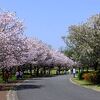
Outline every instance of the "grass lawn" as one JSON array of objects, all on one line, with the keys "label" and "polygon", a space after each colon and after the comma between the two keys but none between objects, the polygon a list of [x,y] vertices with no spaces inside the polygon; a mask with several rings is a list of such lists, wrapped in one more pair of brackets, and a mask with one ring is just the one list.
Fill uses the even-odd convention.
[{"label": "grass lawn", "polygon": [[51,70],[51,75],[56,75],[56,70],[54,69]]},{"label": "grass lawn", "polygon": [[74,83],[87,88],[95,90],[100,92],[100,85],[95,85],[87,81],[83,80],[78,80],[77,78],[73,78],[71,79]]},{"label": "grass lawn", "polygon": [[[16,79],[15,75],[11,75],[13,76],[10,78],[9,77],[9,81],[16,81]],[[0,75],[0,83],[5,83],[2,77]]]}]

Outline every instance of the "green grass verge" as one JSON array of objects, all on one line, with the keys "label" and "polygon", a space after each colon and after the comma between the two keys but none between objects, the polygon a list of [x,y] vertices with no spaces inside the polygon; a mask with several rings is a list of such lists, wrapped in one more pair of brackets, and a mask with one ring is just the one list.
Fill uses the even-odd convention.
[{"label": "green grass verge", "polygon": [[55,75],[56,74],[56,70],[54,69],[52,70],[51,71],[51,75]]},{"label": "green grass verge", "polygon": [[91,89],[95,90],[100,92],[100,85],[95,85],[87,81],[83,80],[78,80],[78,78],[72,78],[71,80],[75,83],[81,86]]}]

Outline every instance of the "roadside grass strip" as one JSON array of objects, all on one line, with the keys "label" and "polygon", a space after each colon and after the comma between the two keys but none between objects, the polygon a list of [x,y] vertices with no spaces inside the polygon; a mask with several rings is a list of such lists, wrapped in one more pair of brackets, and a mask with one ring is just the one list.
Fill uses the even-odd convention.
[{"label": "roadside grass strip", "polygon": [[95,85],[87,81],[83,80],[79,80],[76,78],[70,78],[70,80],[73,84],[77,85],[90,89],[100,92],[100,85]]}]

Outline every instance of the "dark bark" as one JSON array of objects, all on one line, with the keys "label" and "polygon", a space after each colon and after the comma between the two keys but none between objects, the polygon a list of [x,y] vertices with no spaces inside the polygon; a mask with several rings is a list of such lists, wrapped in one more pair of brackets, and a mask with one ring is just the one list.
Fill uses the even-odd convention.
[{"label": "dark bark", "polygon": [[4,81],[4,67],[2,70],[2,77]]},{"label": "dark bark", "polygon": [[44,75],[46,75],[46,70],[45,66],[43,67]]},{"label": "dark bark", "polygon": [[49,76],[51,74],[50,71],[51,73],[51,68],[49,66],[49,74],[48,72]]},{"label": "dark bark", "polygon": [[60,72],[61,68],[62,67],[58,66],[58,73],[60,76]]},{"label": "dark bark", "polygon": [[97,61],[94,65],[94,70],[96,71],[98,66],[98,62]]},{"label": "dark bark", "polygon": [[79,68],[79,74],[80,72],[80,66]]},{"label": "dark bark", "polygon": [[6,83],[8,83],[9,75],[9,71],[7,69],[3,69],[2,71],[3,79]]},{"label": "dark bark", "polygon": [[32,64],[30,64],[30,69],[29,67],[31,77],[32,75]]},{"label": "dark bark", "polygon": [[39,76],[39,68],[37,66],[36,76]]}]

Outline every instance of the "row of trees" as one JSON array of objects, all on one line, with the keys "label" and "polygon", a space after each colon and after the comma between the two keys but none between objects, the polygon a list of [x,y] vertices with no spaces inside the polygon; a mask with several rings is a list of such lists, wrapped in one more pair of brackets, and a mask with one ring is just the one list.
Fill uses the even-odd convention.
[{"label": "row of trees", "polygon": [[35,38],[30,38],[26,37],[23,33],[24,33],[24,27],[23,22],[19,20],[20,19],[16,17],[15,13],[7,12],[1,12],[0,15],[0,68],[6,69],[6,68],[19,66],[21,65],[30,64],[35,66],[39,66],[37,67],[37,71],[40,66],[42,67],[47,66],[51,67],[52,66],[71,66],[75,63],[74,62],[63,54],[55,50],[49,48],[49,46],[41,41]]},{"label": "row of trees", "polygon": [[93,67],[96,71],[100,66],[100,14],[96,14],[98,15],[95,15],[91,17],[84,23],[82,23],[78,25],[71,25],[69,28],[69,35],[67,36],[62,37],[67,46],[67,50],[65,50],[65,53],[71,58],[77,62],[82,66]]}]

